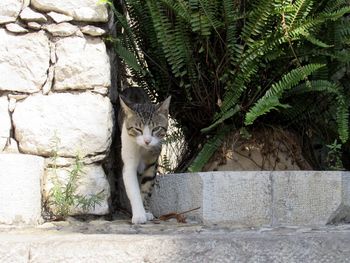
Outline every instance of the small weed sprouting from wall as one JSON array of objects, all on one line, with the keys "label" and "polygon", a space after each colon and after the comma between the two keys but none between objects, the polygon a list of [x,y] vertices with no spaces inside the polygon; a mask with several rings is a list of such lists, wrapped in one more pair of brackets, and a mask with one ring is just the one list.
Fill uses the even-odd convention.
[{"label": "small weed sprouting from wall", "polygon": [[52,141],[53,141],[54,148],[52,152],[52,165],[51,167],[53,174],[52,178],[50,179],[53,186],[49,192],[46,202],[46,209],[50,211],[50,218],[56,220],[64,220],[68,216],[72,214],[72,210],[74,207],[82,209],[83,213],[87,213],[91,208],[95,208],[96,205],[100,205],[104,197],[103,189],[100,193],[85,196],[78,193],[78,186],[81,186],[80,180],[84,173],[84,163],[78,153],[72,166],[68,171],[68,175],[66,179],[60,179],[57,172],[58,168],[57,164],[58,152],[59,138],[55,135]]}]

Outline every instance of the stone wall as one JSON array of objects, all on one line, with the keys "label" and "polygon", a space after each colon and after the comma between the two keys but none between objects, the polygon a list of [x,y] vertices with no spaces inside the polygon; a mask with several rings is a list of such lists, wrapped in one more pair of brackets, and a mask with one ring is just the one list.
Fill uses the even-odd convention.
[{"label": "stone wall", "polygon": [[[29,154],[43,157],[45,161],[45,172],[42,179],[43,197],[47,198],[52,184],[50,180],[52,173],[48,168],[53,162],[51,158],[53,152],[57,153],[55,164],[59,166],[56,174],[64,180],[67,168],[69,169],[77,155],[83,158],[85,174],[79,190],[82,194],[92,194],[104,190],[104,201],[89,212],[93,214],[105,214],[109,212],[108,203],[110,188],[100,162],[105,159],[111,145],[113,125],[113,108],[109,98],[111,83],[109,56],[102,38],[106,30],[108,19],[108,11],[105,5],[98,4],[98,0],[0,0],[0,154],[14,153],[24,157]],[[6,186],[6,180],[10,181],[5,171],[0,170],[0,181]]]}]

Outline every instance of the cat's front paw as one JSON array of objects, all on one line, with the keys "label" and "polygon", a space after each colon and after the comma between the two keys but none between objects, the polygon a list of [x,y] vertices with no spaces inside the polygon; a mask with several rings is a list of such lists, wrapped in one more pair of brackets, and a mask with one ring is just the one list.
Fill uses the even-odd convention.
[{"label": "cat's front paw", "polygon": [[142,213],[144,214],[136,214],[132,216],[132,224],[145,224],[147,220],[147,218],[146,213]]},{"label": "cat's front paw", "polygon": [[132,219],[132,223],[135,224],[144,224],[148,221],[150,221],[154,219],[154,217],[152,213],[148,212],[142,214],[140,214],[142,213],[133,215]]}]

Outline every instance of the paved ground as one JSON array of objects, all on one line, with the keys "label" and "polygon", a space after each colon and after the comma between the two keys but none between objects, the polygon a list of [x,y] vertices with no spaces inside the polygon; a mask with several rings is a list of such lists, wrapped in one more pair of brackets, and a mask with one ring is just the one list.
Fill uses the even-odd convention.
[{"label": "paved ground", "polygon": [[0,262],[76,262],[168,262],[275,262],[350,262],[350,225],[319,227],[282,227],[251,229],[239,229],[224,225],[203,226],[195,223],[179,224],[175,222],[162,222],[158,224],[151,223],[140,226],[133,226],[126,220],[118,220],[112,221],[96,220],[88,222],[71,220],[64,222],[46,223],[36,228],[5,226],[0,226]]}]

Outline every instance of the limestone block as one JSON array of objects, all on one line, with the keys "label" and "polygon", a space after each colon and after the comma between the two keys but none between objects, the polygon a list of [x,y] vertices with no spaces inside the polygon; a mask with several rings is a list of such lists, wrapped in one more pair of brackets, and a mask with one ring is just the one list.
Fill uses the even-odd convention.
[{"label": "limestone block", "polygon": [[42,26],[38,23],[36,22],[30,22],[26,25],[30,28],[36,30],[40,30]]},{"label": "limestone block", "polygon": [[330,223],[350,223],[350,173],[339,171],[304,171],[242,172],[215,172],[167,175],[159,177],[152,196],[152,210],[156,216],[172,212],[181,212],[201,206],[201,209],[188,215],[204,223],[229,223],[235,226],[243,226],[258,227],[263,225],[274,226],[299,225],[323,226]]},{"label": "limestone block", "polygon": [[83,33],[88,35],[95,36],[100,36],[104,34],[105,34],[106,31],[104,29],[97,27],[89,25],[87,25],[83,27],[82,26],[81,30]]},{"label": "limestone block", "polygon": [[67,22],[73,20],[73,17],[65,15],[51,11],[52,12],[47,13],[47,15],[53,19],[56,23]]},{"label": "limestone block", "polygon": [[10,136],[11,124],[11,120],[8,109],[9,103],[7,97],[0,97],[0,152],[4,149]]},{"label": "limestone block", "polygon": [[327,224],[333,215],[342,204],[343,186],[343,172],[336,172],[301,171],[299,172],[286,172],[274,173],[273,178],[274,225],[323,225]]},{"label": "limestone block", "polygon": [[21,11],[20,16],[21,19],[27,21],[40,22],[42,23],[47,21],[47,19],[43,14],[33,11],[31,8],[27,7]]},{"label": "limestone block", "polygon": [[5,26],[8,31],[15,33],[27,33],[28,31],[28,30],[19,25],[15,23],[8,23],[10,24],[6,24]]},{"label": "limestone block", "polygon": [[[96,207],[91,207],[88,211],[84,211],[80,206],[76,207],[72,207],[71,214],[69,215],[86,214],[90,214],[101,215],[108,214],[109,212],[108,200],[110,196],[110,187],[107,178],[101,165],[87,165],[82,167],[82,173],[79,173],[79,178],[77,182],[77,189],[75,194],[87,197],[101,193],[103,198],[100,203],[95,206]],[[75,168],[71,166],[66,168],[58,168],[55,170],[51,168],[46,170],[43,187],[43,195],[45,200],[52,200],[51,190],[53,187],[55,182],[59,182],[63,187],[67,184],[70,172]],[[56,211],[53,205],[49,208],[53,211]]]},{"label": "limestone block", "polygon": [[55,90],[76,89],[92,89],[97,86],[102,87],[110,87],[111,83],[110,78],[110,68],[109,59],[104,42],[100,38],[89,39],[91,38],[86,39],[79,37],[68,37],[58,41],[56,45],[56,50],[57,62],[55,66],[55,79],[54,88]]},{"label": "limestone block", "polygon": [[262,174],[258,172],[213,172],[209,173],[177,174],[160,177],[158,186],[156,186],[152,198],[152,210],[157,216],[171,212],[181,212],[198,207],[202,208],[190,214],[195,219],[207,223],[230,223],[239,226],[255,226],[268,225],[272,222],[271,203],[271,183],[268,173]]},{"label": "limestone block", "polygon": [[157,218],[161,215],[173,212],[183,212],[195,208],[200,207],[202,208],[187,215],[196,220],[204,221],[203,214],[203,197],[204,193],[203,184],[203,178],[197,173],[195,174],[178,174],[162,176],[158,177],[154,187],[154,190],[151,199],[151,211]]},{"label": "limestone block", "polygon": [[64,23],[56,24],[51,24],[44,26],[43,25],[43,29],[47,30],[48,32],[54,36],[66,37],[75,34],[79,29],[78,27],[73,25],[69,23],[63,22]]},{"label": "limestone block", "polygon": [[97,22],[108,22],[108,13],[106,5],[100,4],[95,0],[59,0],[61,1],[53,0],[32,0],[31,3],[36,9],[44,11],[55,11],[67,15],[72,16],[76,20],[80,21]]},{"label": "limestone block", "polygon": [[268,173],[252,172],[246,172],[243,174],[239,172],[200,174],[203,179],[204,184],[203,203],[203,216],[204,222],[209,222],[213,223],[226,222],[233,223],[234,225],[251,226],[256,226],[267,225],[271,223],[272,216],[271,209],[271,182]]},{"label": "limestone block", "polygon": [[31,93],[39,91],[47,78],[47,71],[49,67],[50,51],[47,36],[42,32],[25,34],[23,35],[14,35],[1,28],[0,30],[0,90],[4,90],[22,92]]},{"label": "limestone block", "polygon": [[17,21],[16,20],[22,7],[23,1],[24,0],[1,0],[0,3],[0,24]]},{"label": "limestone block", "polygon": [[[57,152],[59,156],[68,157],[74,157],[78,153],[83,157],[87,155],[95,155],[107,151],[111,143],[111,136],[113,125],[113,109],[109,99],[100,95],[89,93],[77,94],[58,93],[45,96],[40,94],[29,97],[23,101],[19,101],[13,114],[13,121],[15,128],[15,137],[19,144],[20,150],[26,153],[30,153],[45,156],[50,156],[55,147],[55,143],[57,143]],[[55,137],[59,138],[56,141]]]},{"label": "limestone block", "polygon": [[0,154],[0,223],[11,224],[23,223],[30,224],[37,224],[41,219],[41,181],[44,171],[44,158],[35,156],[20,154]]}]

